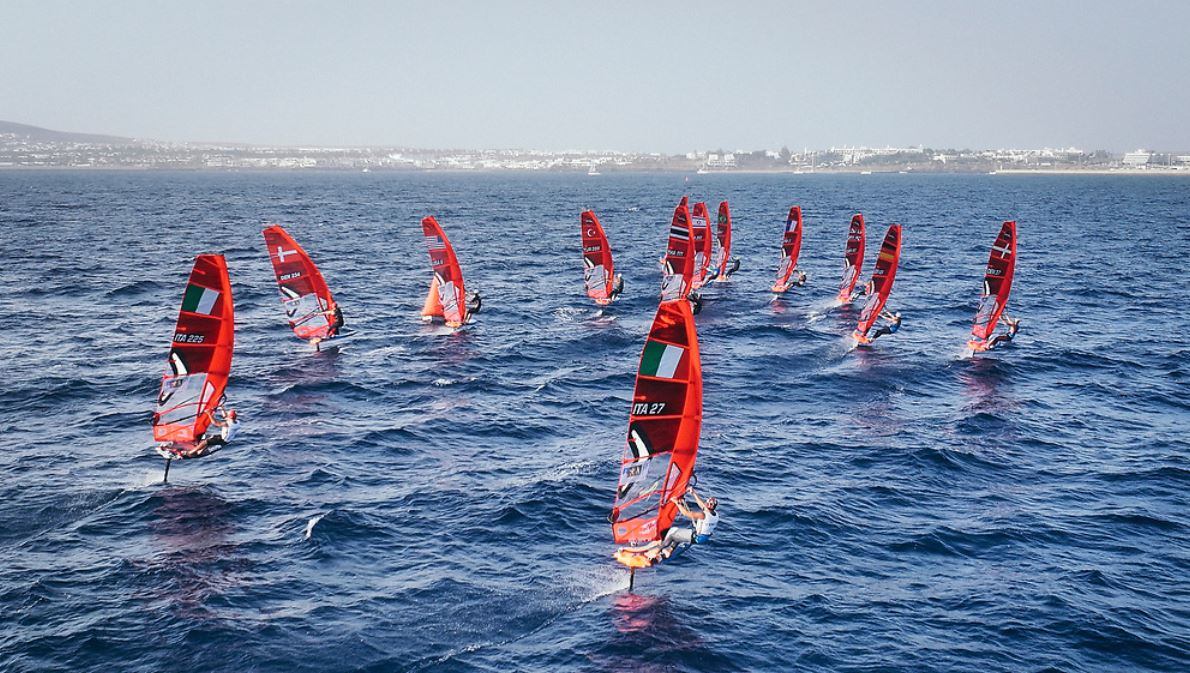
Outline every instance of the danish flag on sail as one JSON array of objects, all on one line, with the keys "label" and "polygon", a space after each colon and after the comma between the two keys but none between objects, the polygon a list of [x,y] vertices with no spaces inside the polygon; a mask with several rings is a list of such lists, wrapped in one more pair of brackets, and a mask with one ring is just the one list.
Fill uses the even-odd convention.
[{"label": "danish flag on sail", "polygon": [[[702,419],[702,377],[697,333],[690,303],[680,299],[661,302],[642,352],[632,400],[626,444],[622,453],[619,479],[611,518],[614,542],[623,545],[640,545],[661,539],[673,523],[678,510],[672,498],[684,496],[697,457]],[[651,564],[653,560],[621,548],[615,557],[629,567],[642,567]]]},{"label": "danish flag on sail", "polygon": [[306,340],[327,338],[334,320],[335,302],[321,273],[304,249],[279,225],[271,225],[262,231],[273,267],[284,307],[291,327],[297,337]]},{"label": "danish flag on sail", "polygon": [[791,277],[797,267],[803,232],[803,224],[801,208],[795,205],[790,208],[785,225],[782,244],[781,261],[778,271],[776,281],[772,288],[773,292],[781,293],[789,290]]},{"label": "danish flag on sail", "polygon": [[585,282],[588,296],[600,305],[611,304],[614,279],[614,265],[611,250],[605,233],[594,212],[588,210],[580,214],[580,222],[582,238]]},{"label": "danish flag on sail", "polygon": [[685,299],[691,290],[694,270],[694,249],[691,234],[689,213],[685,205],[679,205],[675,210],[672,218],[664,264],[661,297],[661,301],[671,301],[677,299]]},{"label": "danish flag on sail", "polygon": [[880,249],[871,280],[873,285],[872,292],[868,297],[860,316],[855,333],[857,339],[862,341],[883,310],[892,289],[899,262],[902,236],[901,225],[894,224],[889,227]]},{"label": "danish flag on sail", "polygon": [[1017,244],[1017,230],[1015,221],[1005,221],[991,250],[985,273],[985,278],[980,302],[972,329],[973,338],[968,345],[974,350],[985,350],[988,341],[994,332],[1001,316],[1007,305],[1012,286],[1015,268]]},{"label": "danish flag on sail", "polygon": [[184,293],[171,345],[166,372],[163,377],[152,421],[154,440],[160,443],[192,443],[200,440],[213,419],[213,413],[220,403],[229,378],[234,345],[234,310],[227,266],[223,255],[203,254],[197,256]]},{"label": "danish flag on sail", "polygon": [[841,302],[849,301],[855,285],[860,275],[864,257],[865,245],[865,223],[862,214],[856,214],[851,218],[845,252],[844,267],[842,279],[837,299]]},{"label": "danish flag on sail", "polygon": [[461,269],[452,246],[444,231],[434,217],[428,216],[422,219],[423,233],[434,275],[422,312],[423,318],[442,317],[448,327],[461,327],[468,319],[465,290]]}]

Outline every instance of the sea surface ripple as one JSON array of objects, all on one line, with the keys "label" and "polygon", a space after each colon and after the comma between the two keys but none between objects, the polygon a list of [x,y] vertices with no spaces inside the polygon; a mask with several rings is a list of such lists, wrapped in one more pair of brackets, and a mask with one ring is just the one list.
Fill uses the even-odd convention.
[{"label": "sea surface ripple", "polygon": [[[1190,670],[1190,493],[1187,299],[1190,295],[1190,181],[1174,177],[710,175],[532,175],[276,173],[0,172],[0,310],[4,359],[0,409],[0,671],[1072,671]],[[682,194],[732,205],[742,271],[698,319],[705,377],[705,412],[698,485],[721,499],[724,520],[712,542],[638,578],[635,594],[611,557],[609,511],[637,360],[658,299],[658,266],[674,204]],[[175,465],[165,485],[147,426],[186,274],[199,251],[227,254],[237,306],[237,347],[229,395],[245,421],[239,442],[212,458]],[[850,214],[864,211],[874,242],[894,220],[905,225],[905,249],[891,304],[906,315],[903,330],[868,350],[847,351],[855,311],[830,308]],[[340,351],[313,353],[287,332],[259,229],[270,221],[284,224],[317,260],[360,338]],[[973,360],[962,354],[989,249],[1003,218],[1020,222],[1020,260],[1011,310],[1025,321],[1013,347]],[[430,273],[417,222],[436,214],[457,247],[468,285],[482,290],[486,305],[475,326],[452,335],[417,321]],[[582,294],[578,212],[590,206],[601,216],[627,284],[625,299],[600,313]],[[785,211],[794,203],[805,208],[807,287],[775,302],[769,293]]]}]

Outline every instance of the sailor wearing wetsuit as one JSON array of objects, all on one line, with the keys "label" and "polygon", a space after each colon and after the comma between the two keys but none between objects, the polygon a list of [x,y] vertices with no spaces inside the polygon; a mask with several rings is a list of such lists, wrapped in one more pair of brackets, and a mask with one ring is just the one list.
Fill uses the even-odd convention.
[{"label": "sailor wearing wetsuit", "polygon": [[693,511],[686,506],[684,499],[675,497],[672,501],[676,504],[680,512],[693,521],[693,527],[688,528],[673,526],[668,530],[663,538],[638,547],[626,547],[623,551],[647,556],[649,565],[654,565],[670,558],[682,544],[693,545],[707,542],[714,531],[719,520],[717,509],[717,499],[713,497],[709,498],[704,502],[693,489],[689,488],[687,492],[694,498],[700,511]]},{"label": "sailor wearing wetsuit", "polygon": [[224,417],[222,421],[214,419],[213,424],[220,429],[220,433],[203,438],[192,450],[176,452],[179,458],[196,458],[208,455],[231,442],[237,434],[239,425],[235,409],[225,410],[220,406],[217,411],[222,412]]},{"label": "sailor wearing wetsuit", "polygon": [[333,319],[332,323],[328,329],[328,337],[338,336],[341,332],[342,328],[345,324],[345,320],[341,309],[337,303],[336,303],[333,310]]},{"label": "sailor wearing wetsuit", "polygon": [[869,337],[869,341],[873,341],[881,336],[894,334],[899,330],[902,320],[900,312],[894,313],[890,313],[886,310],[881,312],[880,317],[890,322],[880,327]]},{"label": "sailor wearing wetsuit", "polygon": [[1021,319],[1014,319],[1009,317],[1005,314],[1001,314],[1000,321],[1008,326],[1008,332],[994,337],[988,344],[986,350],[991,350],[999,346],[1007,344],[1011,342],[1019,330]]},{"label": "sailor wearing wetsuit", "polygon": [[466,304],[468,315],[480,313],[482,306],[482,297],[479,292],[475,291],[468,293]]},{"label": "sailor wearing wetsuit", "polygon": [[614,300],[622,293],[624,286],[623,278],[621,274],[615,274],[613,281],[613,285],[610,293],[608,297],[609,300]]}]

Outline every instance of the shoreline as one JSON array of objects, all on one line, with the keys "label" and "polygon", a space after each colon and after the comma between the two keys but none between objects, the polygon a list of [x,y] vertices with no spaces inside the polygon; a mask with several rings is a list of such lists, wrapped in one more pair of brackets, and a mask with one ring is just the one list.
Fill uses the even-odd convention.
[{"label": "shoreline", "polygon": [[[599,175],[589,176],[593,179],[620,174],[664,174],[694,176],[755,175],[788,175],[792,176],[839,175],[871,176],[882,175],[1067,175],[1103,175],[1190,176],[1190,168],[1128,169],[1095,168],[1081,169],[1074,168],[977,170],[927,170],[916,171],[832,169],[805,171],[780,168],[764,169],[738,169],[702,172],[669,168],[641,168],[619,170],[609,169]],[[405,169],[371,168],[367,173],[355,168],[316,167],[308,168],[264,167],[231,168],[143,166],[0,166],[0,173],[33,172],[39,171],[52,172],[70,171],[85,172],[136,172],[237,173],[308,173],[413,174],[503,174],[586,175],[580,170],[532,170],[528,169],[456,168]]]}]

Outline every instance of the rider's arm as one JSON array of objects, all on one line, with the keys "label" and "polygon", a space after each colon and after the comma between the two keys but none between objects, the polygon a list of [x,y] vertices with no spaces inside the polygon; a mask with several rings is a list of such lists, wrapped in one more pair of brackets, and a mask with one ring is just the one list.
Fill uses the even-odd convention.
[{"label": "rider's arm", "polygon": [[688,493],[693,497],[695,501],[698,505],[701,510],[706,510],[706,504],[692,487],[688,489]]}]

